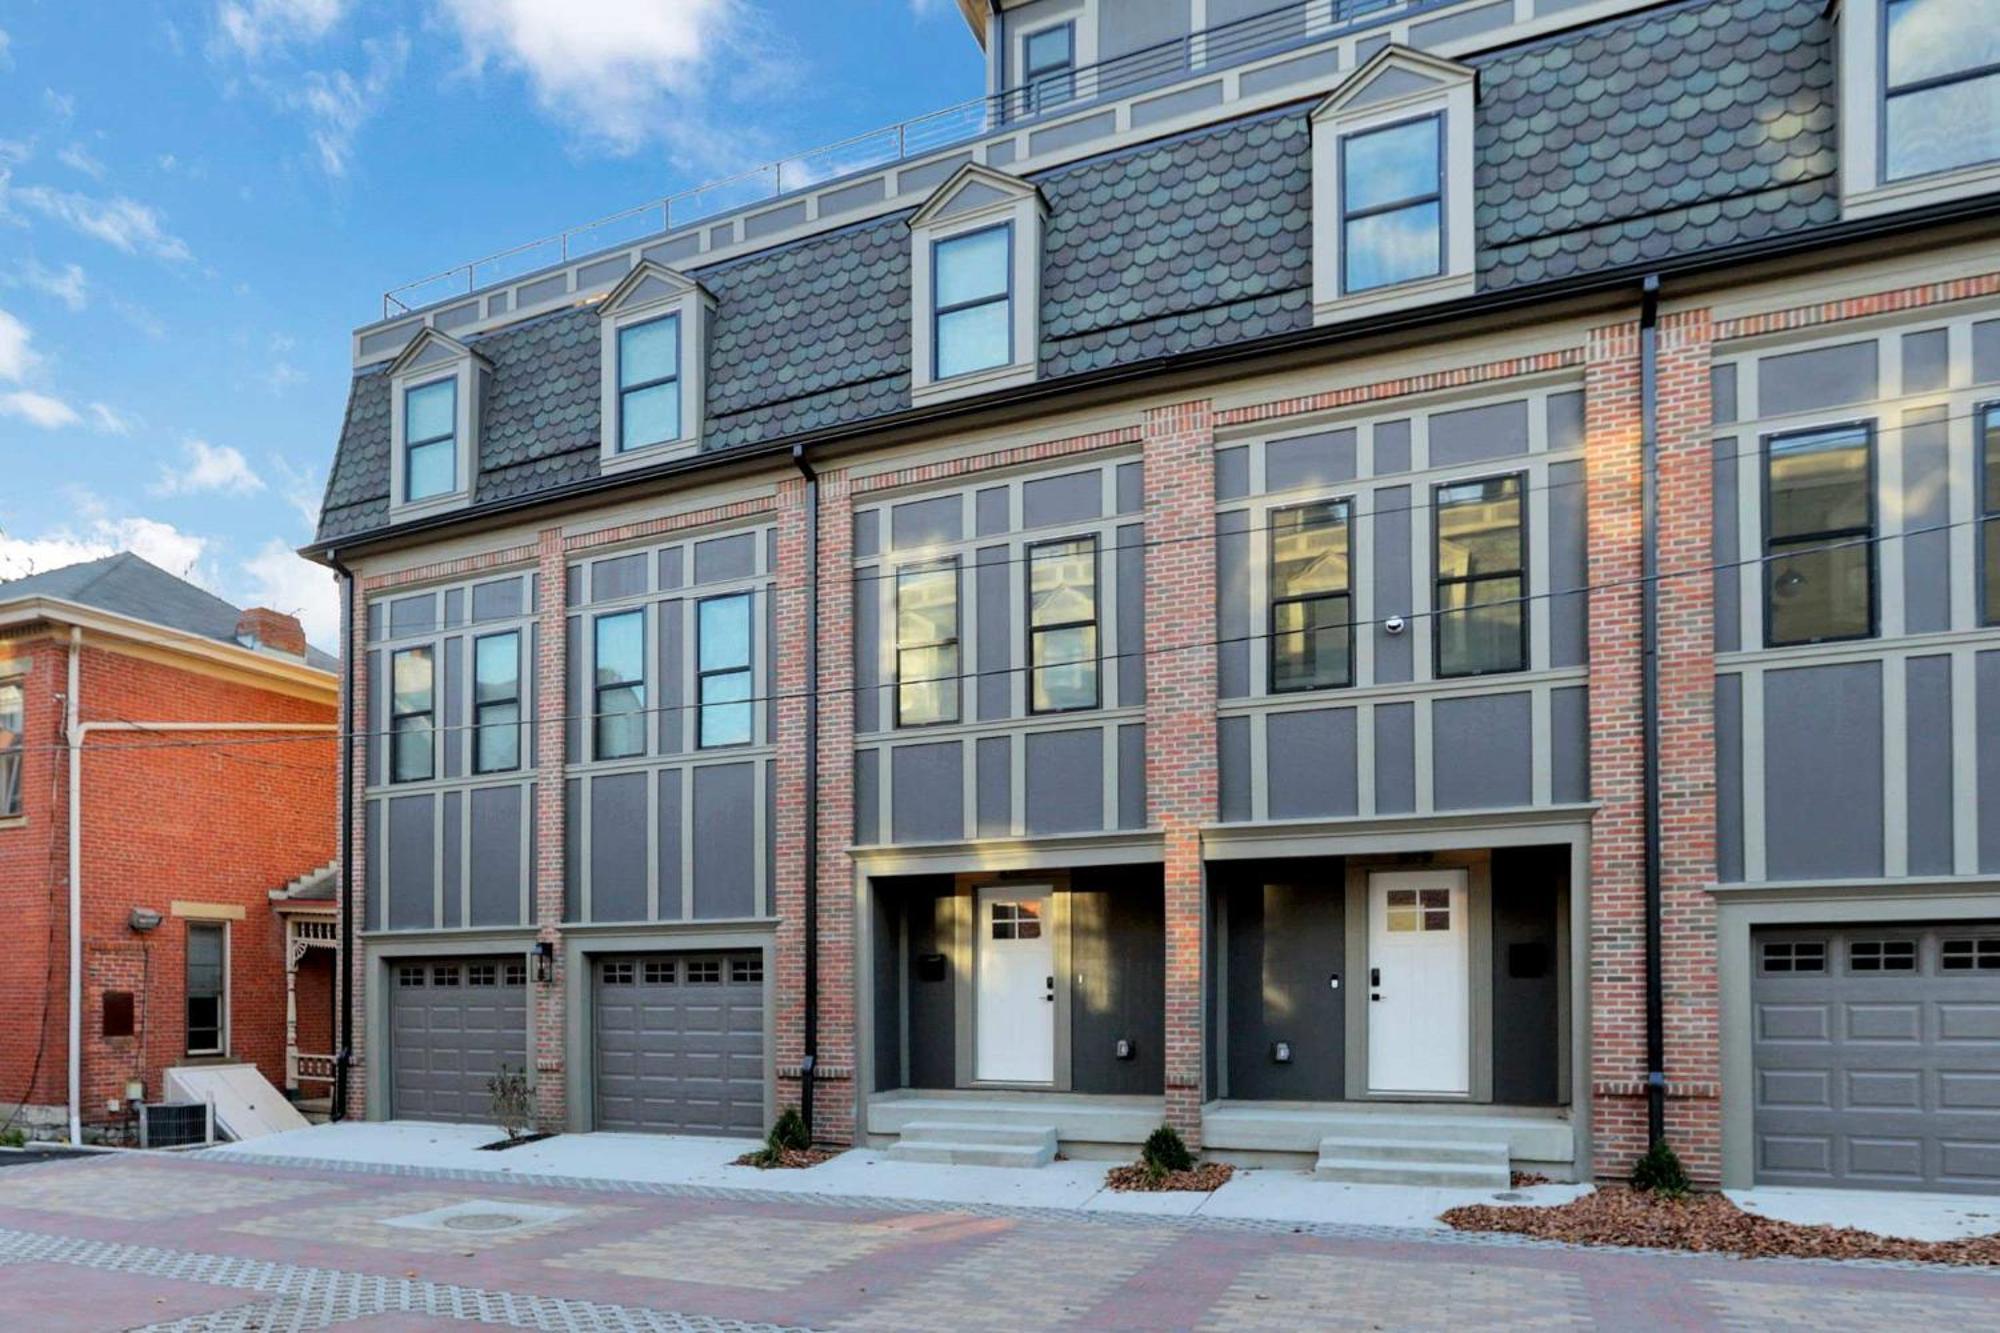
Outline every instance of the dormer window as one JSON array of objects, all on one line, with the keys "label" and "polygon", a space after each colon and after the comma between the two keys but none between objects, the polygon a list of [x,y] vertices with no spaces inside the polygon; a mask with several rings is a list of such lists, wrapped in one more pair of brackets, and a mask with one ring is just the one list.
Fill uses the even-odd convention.
[{"label": "dormer window", "polygon": [[679,316],[673,313],[618,328],[619,452],[628,452],[681,439]]},{"label": "dormer window", "polygon": [[1438,275],[1444,267],[1443,240],[1442,116],[1431,115],[1342,138],[1342,290],[1352,294]]},{"label": "dormer window", "polygon": [[2000,160],[2000,27],[1986,0],[1888,0],[1885,11],[1884,178],[1893,181]]},{"label": "dormer window", "polygon": [[432,329],[425,329],[390,363],[391,423],[391,513],[398,518],[455,509],[470,502],[475,478],[482,384],[490,368],[472,348]]},{"label": "dormer window", "polygon": [[1041,237],[1045,206],[1038,191],[1030,183],[973,163],[959,169],[911,219],[913,288],[912,397],[918,404],[1032,381],[1036,375]]},{"label": "dormer window", "polygon": [[457,491],[457,383],[455,377],[432,381],[404,390],[405,452],[404,496],[407,502],[427,500]]},{"label": "dormer window", "polygon": [[1363,65],[1313,111],[1314,304],[1317,323],[1329,323],[1472,294],[1475,289],[1472,202],[1472,149],[1475,73],[1468,67],[1404,47],[1389,46]]},{"label": "dormer window", "polygon": [[607,471],[642,466],[697,452],[702,432],[707,321],[714,301],[694,280],[650,261],[638,265],[606,297],[600,308],[603,374],[600,469]]},{"label": "dormer window", "polygon": [[1007,364],[1010,359],[1012,226],[1005,223],[933,243],[934,318],[933,331],[934,379],[942,380]]}]

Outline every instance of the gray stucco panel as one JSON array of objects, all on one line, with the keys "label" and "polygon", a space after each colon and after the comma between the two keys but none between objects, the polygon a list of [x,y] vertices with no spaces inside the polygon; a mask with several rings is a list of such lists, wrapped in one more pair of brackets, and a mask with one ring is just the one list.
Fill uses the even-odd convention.
[{"label": "gray stucco panel", "polygon": [[710,919],[751,916],[756,908],[754,812],[756,765],[746,762],[693,768],[693,857],[695,918]]},{"label": "gray stucco panel", "polygon": [[1220,817],[1223,822],[1241,822],[1251,819],[1251,719],[1245,716],[1232,716],[1218,719],[1218,776]]},{"label": "gray stucco panel", "polygon": [[1765,417],[1871,400],[1878,394],[1878,342],[1872,338],[1843,345],[1761,357],[1757,363],[1759,412]]},{"label": "gray stucco panel", "polygon": [[1412,813],[1416,808],[1415,744],[1414,705],[1408,702],[1378,705],[1374,710],[1375,744],[1375,785],[1376,809],[1379,814]]},{"label": "gray stucco panel", "polygon": [[1869,877],[1883,874],[1881,663],[1868,662],[1771,670],[1764,675],[1765,761],[1765,834],[1768,877],[1775,880]]},{"label": "gray stucco panel", "polygon": [[428,794],[389,798],[387,828],[388,845],[387,926],[391,929],[420,929],[435,926],[433,891],[436,879],[434,797]]},{"label": "gray stucco panel", "polygon": [[976,777],[977,835],[981,837],[1006,836],[1012,832],[1012,742],[1007,736],[979,738],[976,745]]},{"label": "gray stucco panel", "polygon": [[1528,805],[1531,798],[1531,696],[1526,692],[1437,700],[1433,705],[1433,802],[1438,810],[1468,809]]},{"label": "gray stucco panel", "polygon": [[891,752],[892,841],[899,843],[916,842],[957,841],[964,837],[962,746],[957,740],[929,744],[896,746]]},{"label": "gray stucco panel", "polygon": [[1947,655],[1909,658],[1906,663],[1907,860],[1911,874],[1950,874],[1954,866],[1954,832],[1951,663]]},{"label": "gray stucco panel", "polygon": [[1022,485],[1023,522],[1028,528],[1096,519],[1101,514],[1103,485],[1100,469],[1094,468],[1084,471],[1027,480]]},{"label": "gray stucco panel", "polygon": [[590,783],[591,878],[590,913],[592,921],[635,921],[647,918],[647,776],[642,772],[600,776]]},{"label": "gray stucco panel", "polygon": [[1267,744],[1267,803],[1269,818],[1280,819],[1350,816],[1358,813],[1358,786],[1356,764],[1356,709],[1340,708],[1273,714],[1269,721]]},{"label": "gray stucco panel", "polygon": [[470,795],[471,841],[469,926],[523,925],[521,907],[522,870],[521,861],[521,827],[524,789],[519,784],[473,790]]},{"label": "gray stucco panel", "polygon": [[[1410,487],[1400,486],[1377,489],[1374,494],[1374,534],[1373,569],[1375,618],[1379,622],[1396,615],[1407,615],[1412,608]],[[1405,683],[1414,677],[1412,634],[1389,635],[1378,625],[1358,627],[1358,632],[1375,636],[1374,674],[1376,684]]]},{"label": "gray stucco panel", "polygon": [[1742,676],[1727,673],[1716,678],[1714,707],[1715,717],[1717,853],[1718,881],[1739,883],[1744,877],[1744,854]]},{"label": "gray stucco panel", "polygon": [[1431,465],[1442,467],[1493,458],[1510,457],[1527,452],[1529,439],[1528,405],[1525,399],[1503,403],[1434,413],[1428,419],[1430,458]]},{"label": "gray stucco panel", "polygon": [[1104,827],[1103,790],[1103,746],[1100,728],[1030,734],[1025,738],[1026,832],[1034,834],[1097,830]]}]

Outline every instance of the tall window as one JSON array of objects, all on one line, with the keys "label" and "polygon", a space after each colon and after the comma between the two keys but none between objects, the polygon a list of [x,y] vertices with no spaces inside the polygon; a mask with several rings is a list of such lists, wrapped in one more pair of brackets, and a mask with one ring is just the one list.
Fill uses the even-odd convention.
[{"label": "tall window", "polygon": [[1096,708],[1098,704],[1097,546],[1094,537],[1039,543],[1029,548],[1030,709],[1038,713]]},{"label": "tall window", "polygon": [[644,611],[634,610],[599,616],[594,623],[593,661],[594,667],[594,758],[601,760],[641,755],[645,750]]},{"label": "tall window", "polygon": [[939,380],[1007,364],[1011,359],[1011,279],[1012,225],[1003,224],[935,242],[933,249],[933,378]]},{"label": "tall window", "polygon": [[618,448],[621,452],[679,439],[681,434],[680,355],[680,322],[677,314],[621,327],[618,332],[619,433]]},{"label": "tall window", "polygon": [[406,389],[404,403],[405,473],[404,500],[411,503],[457,490],[457,379],[453,377]]},{"label": "tall window", "polygon": [[[1981,411],[1982,471],[1980,536],[1982,556],[1983,623],[2000,625],[2000,403],[1986,405]],[[0,733],[5,731],[4,696],[0,696]],[[0,797],[4,797],[4,760],[0,760]]]},{"label": "tall window", "polygon": [[1773,436],[1767,441],[1765,463],[1766,504],[1765,587],[1768,644],[1775,646],[1868,637],[1874,631],[1873,508],[1871,497],[1872,426],[1853,424]]},{"label": "tall window", "polygon": [[1519,474],[1437,486],[1434,497],[1436,597],[1435,640],[1436,675],[1448,677],[1523,670],[1527,664],[1524,533],[1521,478]]},{"label": "tall window", "polygon": [[519,631],[481,636],[475,640],[473,696],[474,714],[474,772],[485,773],[513,770],[520,766],[520,724],[521,720]]},{"label": "tall window", "polygon": [[752,740],[751,594],[739,593],[705,599],[698,604],[697,628],[698,704],[698,745],[702,748],[747,744]]},{"label": "tall window", "polygon": [[959,716],[959,687],[958,562],[954,560],[898,570],[896,586],[897,614],[897,724],[915,726],[956,721]]},{"label": "tall window", "polygon": [[1896,180],[2000,160],[2000,32],[1990,0],[1889,0],[1885,7],[1884,105],[1885,179]]},{"label": "tall window", "polygon": [[1271,514],[1271,597],[1270,614],[1271,690],[1286,691],[1348,685],[1351,679],[1350,652],[1351,627],[1349,506],[1346,501],[1324,501],[1277,510]]},{"label": "tall window", "polygon": [[1031,33],[1025,38],[1022,80],[1025,92],[1025,110],[1031,114],[1072,100],[1075,95],[1074,59],[1074,24],[1064,23]]},{"label": "tall window", "polygon": [[186,978],[185,1021],[187,1055],[221,1055],[226,1049],[225,1015],[226,975],[227,964],[225,926],[218,923],[190,922],[187,927],[185,967]]},{"label": "tall window", "polygon": [[0,682],[0,818],[16,816],[22,812],[22,782],[24,715],[24,690],[18,682]]},{"label": "tall window", "polygon": [[396,782],[420,781],[432,778],[435,724],[433,652],[428,646],[398,650],[391,658],[391,781]]},{"label": "tall window", "polygon": [[1341,143],[1341,259],[1343,292],[1352,293],[1438,275],[1443,269],[1442,117],[1433,116],[1345,136]]}]

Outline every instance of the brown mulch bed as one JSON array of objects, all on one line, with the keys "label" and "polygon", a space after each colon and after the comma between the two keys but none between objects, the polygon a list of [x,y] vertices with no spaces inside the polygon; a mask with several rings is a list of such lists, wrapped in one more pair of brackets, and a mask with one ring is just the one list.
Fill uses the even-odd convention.
[{"label": "brown mulch bed", "polygon": [[736,1159],[733,1164],[761,1169],[800,1169],[809,1168],[830,1160],[839,1155],[837,1152],[817,1149],[800,1150],[792,1149],[773,1150],[765,1148],[747,1153]]},{"label": "brown mulch bed", "polygon": [[1547,1176],[1537,1173],[1517,1170],[1512,1172],[1510,1178],[1510,1187],[1516,1189],[1530,1188],[1551,1183]]},{"label": "brown mulch bed", "polygon": [[1442,1214],[1442,1220],[1457,1230],[1505,1232],[1576,1244],[1630,1246],[1734,1255],[1747,1258],[1869,1259],[1974,1266],[2000,1265],[2000,1235],[1945,1241],[1924,1241],[1882,1236],[1857,1229],[1792,1223],[1745,1212],[1721,1194],[1698,1194],[1675,1200],[1612,1187],[1561,1205],[1544,1207],[1476,1205],[1454,1208]]},{"label": "brown mulch bed", "polygon": [[1153,1174],[1142,1164],[1119,1166],[1109,1170],[1106,1177],[1106,1186],[1114,1191],[1137,1192],[1193,1191],[1211,1192],[1219,1188],[1232,1177],[1235,1167],[1222,1163],[1201,1163],[1188,1170]]}]

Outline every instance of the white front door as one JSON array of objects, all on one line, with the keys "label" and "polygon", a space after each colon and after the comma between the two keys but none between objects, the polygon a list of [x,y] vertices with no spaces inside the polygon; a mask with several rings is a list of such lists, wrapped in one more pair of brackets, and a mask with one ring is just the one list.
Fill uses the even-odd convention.
[{"label": "white front door", "polygon": [[1050,889],[1042,886],[990,885],[980,887],[977,893],[975,1079],[982,1081],[1046,1084],[1054,1082],[1055,995]]},{"label": "white front door", "polygon": [[1462,1094],[1469,1092],[1469,964],[1466,874],[1460,870],[1373,873],[1369,891],[1368,1083],[1371,1093]]}]

